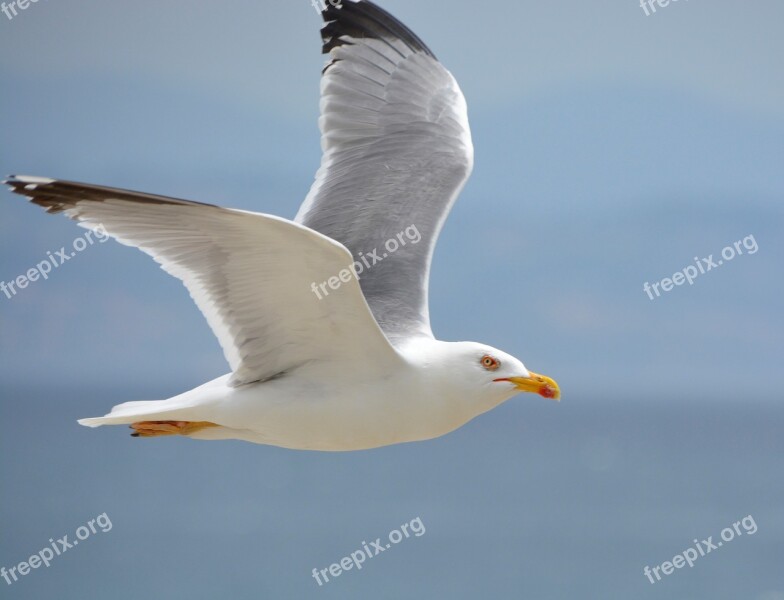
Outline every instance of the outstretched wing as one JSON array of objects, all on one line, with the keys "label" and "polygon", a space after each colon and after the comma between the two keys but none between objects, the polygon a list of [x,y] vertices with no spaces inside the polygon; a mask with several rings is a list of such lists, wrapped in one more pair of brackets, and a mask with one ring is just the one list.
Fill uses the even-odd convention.
[{"label": "outstretched wing", "polygon": [[465,100],[455,80],[417,36],[388,13],[367,0],[343,0],[339,7],[328,5],[324,12],[323,51],[331,56],[321,82],[322,161],[314,183],[295,220],[344,244],[358,261],[365,255],[360,285],[376,319],[391,341],[418,335],[432,337],[428,309],[428,280],[432,253],[441,228],[452,205],[472,169],[473,153]]},{"label": "outstretched wing", "polygon": [[159,263],[166,272],[182,280],[218,339],[233,372],[232,383],[236,385],[269,379],[314,361],[325,361],[335,369],[372,376],[390,372],[401,360],[373,318],[354,277],[332,288],[311,287],[339,275],[352,261],[350,253],[338,243],[301,225],[273,216],[111,188],[43,178],[17,176],[5,182],[12,190],[52,213],[61,212],[91,229],[99,228],[125,245],[138,247]]}]

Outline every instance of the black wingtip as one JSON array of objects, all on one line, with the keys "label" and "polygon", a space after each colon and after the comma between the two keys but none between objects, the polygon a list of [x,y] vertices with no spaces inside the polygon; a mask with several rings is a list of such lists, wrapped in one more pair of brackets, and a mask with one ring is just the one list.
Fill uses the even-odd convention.
[{"label": "black wingtip", "polygon": [[27,198],[33,203],[43,208],[49,213],[55,214],[74,209],[80,202],[103,202],[110,198],[118,200],[148,204],[168,204],[209,206],[215,208],[213,205],[121,189],[42,177],[22,175],[24,176],[14,176],[5,183],[10,186],[11,191]]},{"label": "black wingtip", "polygon": [[1,183],[9,187],[10,191],[28,199],[33,203],[42,207],[48,212],[53,213],[60,212],[67,207],[64,203],[53,201],[51,191],[52,187],[56,185],[58,181],[54,179],[35,176],[19,175],[11,175]]},{"label": "black wingtip", "polygon": [[329,0],[325,0],[325,7],[322,11],[322,17],[325,23],[321,31],[323,44],[322,52],[327,55],[333,48],[350,43],[340,38],[347,36],[355,38],[388,39],[395,39],[401,41],[414,51],[424,53],[435,59],[436,57],[423,41],[405,25],[389,13],[369,0],[341,0],[334,4]]}]

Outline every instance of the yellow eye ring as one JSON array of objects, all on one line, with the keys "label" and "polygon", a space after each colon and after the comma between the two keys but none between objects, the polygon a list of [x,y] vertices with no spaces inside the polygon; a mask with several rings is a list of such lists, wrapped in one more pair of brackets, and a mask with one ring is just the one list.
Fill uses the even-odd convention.
[{"label": "yellow eye ring", "polygon": [[480,361],[481,365],[486,369],[490,371],[496,371],[500,366],[500,361],[492,356],[488,355],[484,355]]}]

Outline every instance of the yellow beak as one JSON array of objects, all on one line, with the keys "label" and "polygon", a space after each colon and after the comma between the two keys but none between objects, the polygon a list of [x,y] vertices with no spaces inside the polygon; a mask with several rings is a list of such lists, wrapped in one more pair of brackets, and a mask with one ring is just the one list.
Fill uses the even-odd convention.
[{"label": "yellow beak", "polygon": [[546,398],[556,400],[560,400],[560,389],[557,383],[552,379],[546,376],[530,372],[528,377],[514,377],[498,379],[494,381],[508,381],[514,384],[519,391],[536,393]]}]

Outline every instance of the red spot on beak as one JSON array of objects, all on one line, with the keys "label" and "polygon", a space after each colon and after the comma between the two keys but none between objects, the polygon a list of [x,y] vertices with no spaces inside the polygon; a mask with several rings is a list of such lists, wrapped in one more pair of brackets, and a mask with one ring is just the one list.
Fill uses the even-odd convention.
[{"label": "red spot on beak", "polygon": [[551,387],[548,385],[543,387],[539,393],[542,397],[550,399],[555,397],[555,390]]}]

